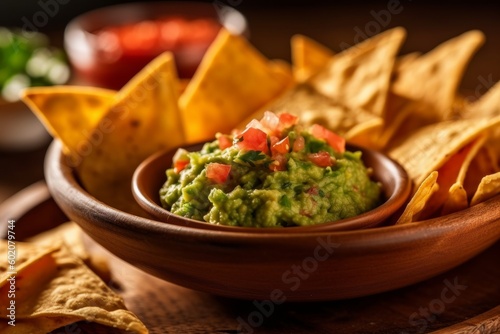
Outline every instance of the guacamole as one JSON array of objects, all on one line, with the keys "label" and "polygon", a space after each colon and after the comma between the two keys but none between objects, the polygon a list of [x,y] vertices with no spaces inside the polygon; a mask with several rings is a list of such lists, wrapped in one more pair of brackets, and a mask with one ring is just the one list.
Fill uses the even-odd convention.
[{"label": "guacamole", "polygon": [[344,151],[345,141],[334,133],[318,125],[305,129],[298,125],[295,116],[287,114],[276,116],[267,112],[262,121],[252,121],[243,132],[232,136],[218,134],[217,140],[205,144],[200,152],[190,152],[180,149],[174,157],[173,168],[166,170],[167,180],[160,191],[162,205],[174,214],[215,224],[250,227],[273,227],[304,226],[334,221],[355,216],[370,210],[379,204],[381,191],[379,184],[371,180],[369,171],[363,164],[360,152]]}]

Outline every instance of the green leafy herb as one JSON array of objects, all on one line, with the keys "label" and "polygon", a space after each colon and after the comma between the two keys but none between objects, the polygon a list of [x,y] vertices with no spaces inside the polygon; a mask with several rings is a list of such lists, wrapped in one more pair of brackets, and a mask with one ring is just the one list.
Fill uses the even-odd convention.
[{"label": "green leafy herb", "polygon": [[291,208],[291,202],[289,198],[285,195],[284,195],[280,198],[279,203],[280,205],[287,208]]},{"label": "green leafy herb", "polygon": [[254,150],[250,150],[248,151],[242,152],[237,156],[236,160],[243,163],[247,164],[253,167],[255,167],[256,163],[260,162],[263,163],[265,162],[266,156],[263,152]]}]

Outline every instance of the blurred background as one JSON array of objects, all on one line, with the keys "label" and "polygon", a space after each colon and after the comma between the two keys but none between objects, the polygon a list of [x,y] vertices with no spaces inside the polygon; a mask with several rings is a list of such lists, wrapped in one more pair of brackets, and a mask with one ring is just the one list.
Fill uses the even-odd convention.
[{"label": "blurred background", "polygon": [[[500,52],[500,12],[494,2],[482,1],[440,2],[420,0],[350,1],[274,1],[252,0],[217,0],[204,2],[213,6],[225,5],[235,9],[244,15],[248,23],[250,41],[267,57],[290,60],[290,37],[297,33],[308,36],[338,52],[346,46],[367,38],[391,27],[402,26],[409,32],[401,53],[416,51],[425,52],[442,42],[471,29],[481,30],[486,35],[486,42],[476,55],[465,73],[461,89],[466,92],[477,91],[483,93],[500,79],[500,65],[498,61]],[[110,5],[133,1],[96,0],[3,0],[0,3],[0,26],[38,31],[48,36],[50,44],[63,49],[64,30],[70,20],[81,14],[94,9]],[[0,149],[0,203],[17,191],[30,184],[43,178],[43,160],[48,143],[47,139],[34,147],[22,150]],[[6,124],[0,110],[0,133],[2,123]],[[0,69],[6,64],[0,64]]]}]

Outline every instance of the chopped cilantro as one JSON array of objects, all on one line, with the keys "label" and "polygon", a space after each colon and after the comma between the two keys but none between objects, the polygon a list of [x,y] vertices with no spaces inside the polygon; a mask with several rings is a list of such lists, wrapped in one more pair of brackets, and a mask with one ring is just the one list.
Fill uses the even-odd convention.
[{"label": "chopped cilantro", "polygon": [[284,195],[280,198],[279,203],[280,205],[287,208],[291,208],[291,202],[289,198],[285,195]]},{"label": "chopped cilantro", "polygon": [[246,151],[239,154],[238,155],[236,159],[240,162],[242,162],[249,165],[255,168],[256,162],[262,161],[261,162],[266,159],[266,155],[263,152],[254,150],[248,150],[250,151]]}]

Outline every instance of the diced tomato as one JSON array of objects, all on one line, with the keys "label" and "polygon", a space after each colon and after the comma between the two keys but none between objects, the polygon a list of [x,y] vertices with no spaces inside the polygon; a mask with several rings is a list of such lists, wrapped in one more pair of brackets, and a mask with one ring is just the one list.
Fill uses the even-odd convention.
[{"label": "diced tomato", "polygon": [[267,138],[267,134],[263,131],[257,128],[249,127],[244,130],[238,137],[238,142],[237,144],[240,149],[245,150],[250,150],[261,151],[268,154]]},{"label": "diced tomato", "polygon": [[184,149],[181,148],[177,150],[172,159],[173,163],[174,170],[176,173],[180,173],[189,164],[190,160],[188,156],[188,152]]},{"label": "diced tomato", "polygon": [[219,146],[220,149],[223,150],[227,148],[232,146],[232,139],[230,136],[222,134],[218,134],[217,137],[218,142]]},{"label": "diced tomato", "polygon": [[316,165],[320,167],[328,167],[333,165],[333,161],[329,153],[324,151],[319,151],[321,152],[308,154],[308,159]]},{"label": "diced tomato", "polygon": [[287,113],[282,113],[280,114],[279,115],[279,121],[281,129],[282,130],[292,127],[293,125],[297,124],[298,118],[297,116]]},{"label": "diced tomato", "polygon": [[303,150],[305,146],[305,140],[303,136],[298,136],[295,140],[293,146],[293,151],[295,152],[299,152]]},{"label": "diced tomato", "polygon": [[224,164],[218,163],[209,163],[206,167],[206,175],[208,179],[220,184],[226,182],[227,179],[230,173],[231,167],[231,165]]},{"label": "diced tomato", "polygon": [[272,146],[271,147],[271,151],[273,156],[276,154],[285,154],[289,152],[290,146],[289,138],[287,135],[285,138],[273,144],[272,140],[271,142]]},{"label": "diced tomato", "polygon": [[270,147],[272,148],[276,143],[280,141],[279,137],[272,135],[270,136],[269,137]]},{"label": "diced tomato", "polygon": [[274,159],[269,166],[269,169],[272,171],[282,171],[286,170],[286,164],[287,160],[285,155],[280,154],[276,154],[278,155],[273,156]]},{"label": "diced tomato", "polygon": [[179,173],[186,168],[190,161],[188,160],[190,159],[184,160],[181,159],[174,162],[174,171],[175,173]]},{"label": "diced tomato", "polygon": [[314,124],[311,128],[311,134],[319,139],[323,139],[336,151],[340,153],[345,152],[345,139],[331,131],[320,125]]},{"label": "diced tomato", "polygon": [[312,195],[317,195],[319,194],[319,190],[317,186],[313,186],[307,190],[307,194]]}]

